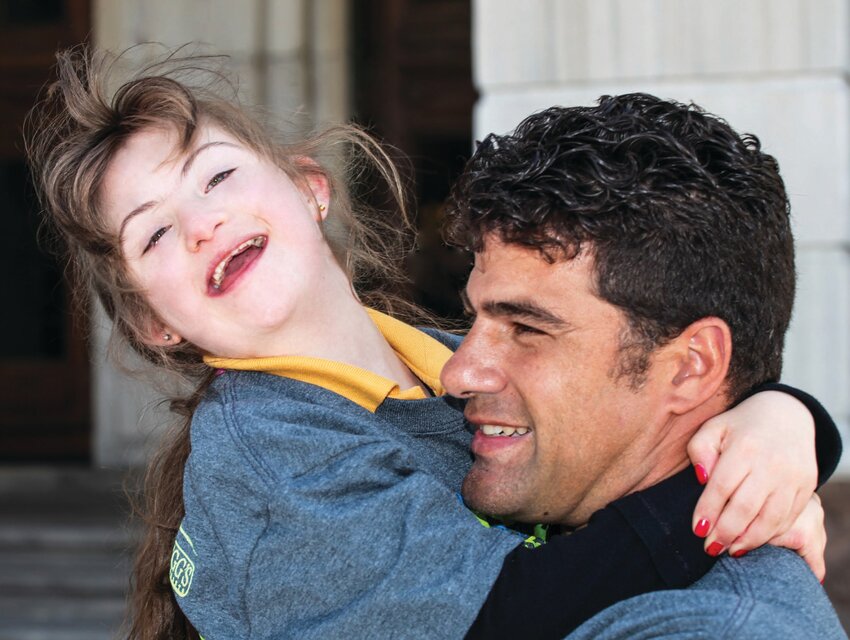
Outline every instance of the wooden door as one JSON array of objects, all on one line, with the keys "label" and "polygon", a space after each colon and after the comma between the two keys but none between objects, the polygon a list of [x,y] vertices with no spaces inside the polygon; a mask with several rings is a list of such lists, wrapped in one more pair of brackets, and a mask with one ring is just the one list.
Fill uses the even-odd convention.
[{"label": "wooden door", "polygon": [[353,84],[355,110],[358,120],[409,157],[413,169],[418,213],[419,249],[409,263],[418,302],[442,315],[457,317],[463,313],[456,292],[465,282],[469,266],[469,258],[444,247],[441,240],[442,206],[451,184],[459,174],[472,149],[472,112],[477,96],[472,79],[471,50],[471,9],[469,0],[354,0],[353,5],[353,42],[355,66]]},{"label": "wooden door", "polygon": [[0,233],[0,376],[0,459],[8,461],[86,460],[90,449],[89,386],[85,328],[71,309],[69,286],[58,263],[41,248],[37,236],[39,225],[38,211],[24,158],[21,131],[24,118],[50,75],[56,49],[85,41],[90,23],[88,0],[1,0],[0,5],[0,193],[0,219],[4,233]]}]

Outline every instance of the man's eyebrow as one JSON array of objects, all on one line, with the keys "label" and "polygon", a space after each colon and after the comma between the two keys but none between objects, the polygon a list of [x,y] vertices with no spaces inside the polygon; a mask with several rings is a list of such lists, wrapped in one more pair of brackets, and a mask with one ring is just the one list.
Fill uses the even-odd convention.
[{"label": "man's eyebrow", "polygon": [[546,309],[529,300],[509,300],[507,301],[487,301],[482,306],[483,310],[490,315],[496,317],[506,317],[523,319],[547,326],[553,329],[565,329],[571,326],[568,322]]},{"label": "man's eyebrow", "polygon": [[228,146],[236,148],[236,145],[223,141],[212,141],[199,146],[188,155],[181,170],[181,177],[185,177],[187,175],[196,159],[202,152],[212,147],[219,146]]},{"label": "man's eyebrow", "polygon": [[[482,304],[482,309],[491,316],[498,317],[504,317],[521,318],[541,323],[554,329],[566,329],[570,327],[570,323],[544,308],[529,300],[509,300],[507,301],[487,301]],[[469,298],[466,288],[462,288],[459,293],[465,312],[474,316],[476,312]]]}]

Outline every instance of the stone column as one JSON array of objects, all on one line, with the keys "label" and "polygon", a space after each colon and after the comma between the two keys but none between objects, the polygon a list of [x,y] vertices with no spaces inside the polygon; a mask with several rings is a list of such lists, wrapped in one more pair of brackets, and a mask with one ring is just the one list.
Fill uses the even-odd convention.
[{"label": "stone column", "polygon": [[[226,66],[239,81],[239,95],[246,103],[260,105],[298,130],[313,123],[346,120],[350,114],[347,65],[348,29],[348,0],[93,0],[93,42],[99,47],[119,52],[139,43],[158,42],[172,49],[191,42],[189,49],[229,56]],[[93,458],[96,466],[119,467],[142,464],[156,441],[156,430],[171,418],[161,404],[161,398],[148,384],[117,369],[105,352],[110,325],[101,312],[96,318],[92,336],[93,380]],[[142,49],[130,53],[131,60],[145,53]]]}]

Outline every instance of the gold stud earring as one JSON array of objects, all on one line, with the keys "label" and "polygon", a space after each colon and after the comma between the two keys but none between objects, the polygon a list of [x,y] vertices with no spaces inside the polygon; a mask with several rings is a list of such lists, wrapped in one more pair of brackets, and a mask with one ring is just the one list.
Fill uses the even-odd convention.
[{"label": "gold stud earring", "polygon": [[326,206],[325,205],[320,203],[318,206],[318,210],[321,212],[323,212],[326,210]]}]

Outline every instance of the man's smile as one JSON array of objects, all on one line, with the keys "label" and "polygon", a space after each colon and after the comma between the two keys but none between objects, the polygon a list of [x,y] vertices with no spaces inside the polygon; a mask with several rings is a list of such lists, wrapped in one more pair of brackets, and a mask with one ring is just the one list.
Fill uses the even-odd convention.
[{"label": "man's smile", "polygon": [[475,457],[485,458],[510,448],[523,447],[533,441],[533,430],[527,426],[510,426],[502,424],[494,424],[490,421],[486,422],[471,421],[474,431],[471,449]]},{"label": "man's smile", "polygon": [[530,429],[526,427],[511,427],[499,425],[491,425],[486,424],[482,425],[479,425],[478,429],[486,436],[509,437],[513,437],[525,435]]}]

